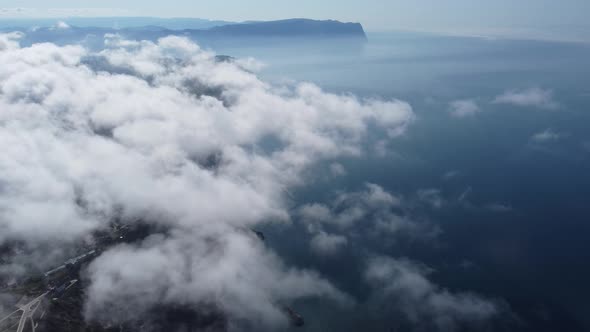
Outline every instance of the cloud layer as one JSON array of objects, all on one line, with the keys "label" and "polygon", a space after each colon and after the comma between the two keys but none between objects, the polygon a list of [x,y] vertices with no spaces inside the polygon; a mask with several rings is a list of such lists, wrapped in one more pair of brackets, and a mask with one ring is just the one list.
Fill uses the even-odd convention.
[{"label": "cloud layer", "polygon": [[259,240],[248,233],[227,232],[203,238],[201,234],[179,233],[168,237],[154,236],[145,240],[141,246],[121,246],[108,251],[94,262],[88,271],[90,282],[86,312],[87,318],[107,322],[132,322],[146,317],[152,309],[158,306],[187,306],[196,310],[209,306],[218,308],[228,316],[231,324],[252,324],[252,328],[273,330],[287,322],[280,306],[299,298],[313,296],[330,298],[342,305],[349,305],[351,300],[314,272],[298,270],[285,266],[278,257],[266,250]]},{"label": "cloud layer", "polygon": [[[243,231],[251,226],[275,220],[289,221],[287,188],[305,185],[304,171],[318,161],[363,154],[361,146],[370,125],[380,126],[392,138],[403,133],[413,118],[412,108],[402,101],[360,100],[353,96],[326,93],[315,85],[304,83],[291,86],[270,86],[236,63],[220,61],[185,38],[167,37],[155,42],[121,40],[117,35],[106,36],[107,49],[95,54],[79,46],[58,46],[48,43],[22,48],[18,45],[19,33],[0,36],[0,157],[0,245],[15,241],[24,243],[30,258],[41,248],[55,249],[56,261],[95,230],[104,228],[115,218],[129,222],[140,220],[166,228],[167,234],[146,239],[141,244],[116,247],[106,251],[88,269],[89,290],[85,313],[89,319],[118,321],[138,318],[156,304],[197,306],[208,303],[221,307],[234,322],[250,321],[269,327],[286,323],[277,312],[281,302],[308,296],[325,296],[343,304],[349,299],[313,271],[292,269]],[[335,238],[318,239],[316,247],[328,252],[343,241]],[[395,199],[373,187],[369,192],[380,204]],[[26,265],[44,268],[54,261],[31,259]],[[23,262],[14,256],[8,263],[17,266]],[[17,269],[2,269],[4,279]]]}]

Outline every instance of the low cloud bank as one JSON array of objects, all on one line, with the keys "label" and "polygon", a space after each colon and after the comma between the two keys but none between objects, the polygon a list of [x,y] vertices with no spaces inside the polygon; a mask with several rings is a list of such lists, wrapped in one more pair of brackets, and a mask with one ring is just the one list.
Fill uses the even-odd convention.
[{"label": "low cloud bank", "polygon": [[[166,235],[153,236],[136,245],[122,245],[107,250],[88,267],[87,277],[90,282],[85,309],[86,318],[112,322],[138,319],[157,304],[197,306],[208,303],[222,308],[231,321],[248,321],[272,328],[286,323],[279,313],[280,303],[302,297],[323,296],[345,305],[350,299],[315,272],[287,267],[279,258],[255,240],[245,230],[264,221],[289,221],[287,188],[306,185],[304,173],[314,163],[343,156],[362,156],[362,142],[370,126],[379,126],[392,138],[403,133],[413,118],[411,106],[398,100],[361,100],[353,96],[327,93],[312,84],[304,83],[286,87],[268,85],[238,63],[217,61],[214,55],[185,38],[167,37],[155,42],[124,40],[115,35],[105,36],[107,49],[95,54],[80,46],[57,46],[48,42],[21,49],[19,33],[0,35],[0,182],[0,244],[20,243],[27,259],[16,255],[4,259],[0,272],[3,279],[13,278],[16,271],[46,267],[68,255],[71,248],[86,241],[92,232],[105,228],[115,218],[129,223],[138,220],[168,228]],[[396,199],[371,186],[368,193],[375,204],[391,204]],[[329,251],[343,242],[335,237],[318,240],[317,248]],[[42,253],[52,252],[55,259],[39,259]],[[353,222],[342,215],[338,222]]]}]

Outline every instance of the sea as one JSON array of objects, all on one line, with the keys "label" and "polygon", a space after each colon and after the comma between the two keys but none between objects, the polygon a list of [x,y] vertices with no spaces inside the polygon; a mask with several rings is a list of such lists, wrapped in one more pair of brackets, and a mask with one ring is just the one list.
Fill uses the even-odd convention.
[{"label": "sea", "polygon": [[[412,104],[416,119],[402,136],[387,141],[384,149],[370,150],[379,139],[377,132],[367,145],[369,152],[359,158],[344,158],[338,161],[346,170],[346,177],[326,177],[326,164],[310,173],[313,185],[294,191],[294,206],[314,202],[329,202],[335,192],[361,190],[365,183],[374,183],[402,197],[413,198],[419,190],[434,189],[440,195],[442,206],[420,210],[420,217],[437,225],[441,230],[436,239],[428,242],[390,241],[375,244],[368,238],[338,257],[318,258],[309,252],[305,227],[295,224],[266,227],[268,244],[290,263],[318,271],[358,301],[352,308],[340,308],[324,301],[303,301],[296,306],[307,322],[302,331],[406,331],[411,329],[386,312],[367,306],[371,292],[362,281],[363,259],[374,253],[421,262],[432,270],[428,277],[442,290],[474,293],[502,304],[508,314],[487,329],[495,331],[590,331],[590,138],[590,45],[581,43],[454,36],[397,31],[393,32],[369,32],[367,41],[315,41],[270,39],[247,41],[206,42],[201,45],[220,54],[256,59],[264,65],[257,74],[270,83],[289,85],[304,81],[315,83],[326,91],[338,94],[352,94],[361,99],[399,99]],[[508,93],[525,93],[542,92],[544,99],[519,103],[501,103],[499,97]],[[476,114],[460,117],[452,115],[452,103],[459,100],[470,101],[477,106]],[[544,132],[547,139],[534,139]]]}]

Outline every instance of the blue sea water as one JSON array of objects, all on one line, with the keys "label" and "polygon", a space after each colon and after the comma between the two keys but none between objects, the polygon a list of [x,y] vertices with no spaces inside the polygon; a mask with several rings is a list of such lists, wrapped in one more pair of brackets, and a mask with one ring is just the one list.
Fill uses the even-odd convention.
[{"label": "blue sea water", "polygon": [[[259,74],[272,82],[309,81],[335,93],[353,93],[363,97],[396,98],[409,101],[418,117],[403,136],[387,142],[388,155],[369,153],[362,158],[340,160],[348,172],[346,177],[321,181],[295,194],[300,202],[325,202],[335,190],[358,190],[366,182],[376,183],[391,191],[408,197],[425,188],[439,189],[445,203],[441,209],[424,210],[424,216],[439,225],[442,231],[435,244],[375,245],[374,249],[395,257],[407,257],[426,263],[435,270],[431,278],[440,285],[451,290],[470,291],[506,302],[513,315],[508,322],[498,323],[493,330],[544,331],[581,331],[590,330],[590,187],[590,45],[560,42],[439,36],[405,32],[368,33],[368,43],[261,41],[254,43],[222,43],[207,45],[219,53],[240,57],[254,57],[267,65]],[[359,277],[363,252],[349,252],[330,260],[320,260],[309,253],[303,230],[293,226],[288,229],[270,229],[270,245],[297,265],[316,268],[343,289],[361,299],[366,292]],[[353,313],[327,307],[326,303],[306,303],[301,309],[309,322],[306,331],[339,330],[344,331],[404,329],[384,316],[372,315],[369,309],[355,308]],[[551,91],[555,105],[550,108],[493,103],[496,97],[509,90],[523,91],[532,88]],[[450,116],[450,102],[463,99],[473,100],[482,111],[470,117],[458,118]],[[559,139],[544,143],[533,143],[531,136],[548,129],[559,134]],[[456,175],[445,180],[444,174]],[[284,237],[285,233],[301,235]]]}]

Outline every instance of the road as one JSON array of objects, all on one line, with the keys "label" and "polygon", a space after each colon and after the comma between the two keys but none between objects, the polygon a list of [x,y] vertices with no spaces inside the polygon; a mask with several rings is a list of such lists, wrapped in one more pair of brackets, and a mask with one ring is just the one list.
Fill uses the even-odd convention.
[{"label": "road", "polygon": [[[30,331],[33,332],[36,330],[37,325],[35,322],[33,317],[40,306],[42,302],[49,293],[50,292],[46,292],[29,302],[23,305],[19,306],[17,310],[5,317],[0,320],[0,332],[10,332],[8,331],[24,332],[28,321],[30,324]],[[20,314],[20,319],[17,320]]]}]

